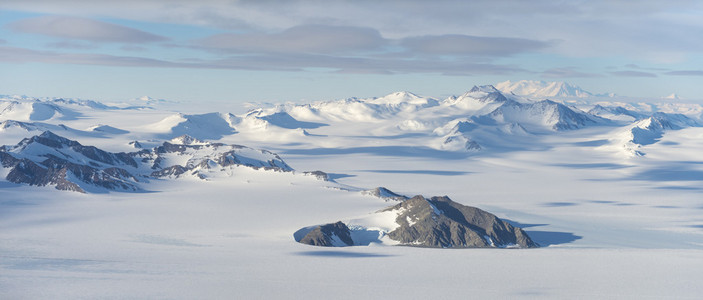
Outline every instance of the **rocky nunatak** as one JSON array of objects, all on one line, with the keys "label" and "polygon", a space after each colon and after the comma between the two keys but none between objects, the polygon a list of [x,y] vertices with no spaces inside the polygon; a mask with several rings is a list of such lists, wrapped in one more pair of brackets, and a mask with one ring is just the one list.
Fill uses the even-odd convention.
[{"label": "rocky nunatak", "polygon": [[[395,212],[396,228],[388,232],[380,232],[383,236],[395,242],[399,245],[440,248],[534,248],[539,246],[522,229],[511,225],[490,213],[475,207],[466,206],[453,201],[448,196],[428,198],[418,195],[395,205],[386,208],[375,213],[382,213]],[[340,222],[302,229],[296,232],[296,240],[301,243],[318,246],[352,246],[361,244],[352,239],[354,230],[367,230],[356,228],[351,231],[347,225]]]}]

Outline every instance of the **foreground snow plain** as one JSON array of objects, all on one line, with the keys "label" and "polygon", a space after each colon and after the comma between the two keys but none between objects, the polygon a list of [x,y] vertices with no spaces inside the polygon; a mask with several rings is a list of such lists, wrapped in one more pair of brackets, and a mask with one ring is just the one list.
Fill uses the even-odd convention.
[{"label": "foreground snow plain", "polygon": [[[395,125],[411,118],[412,112],[356,122],[295,116],[303,125],[288,121],[277,126],[240,122],[233,134],[213,115],[198,116],[210,126],[179,126],[173,111],[148,109],[124,111],[69,106],[78,114],[56,114],[44,108],[33,115],[14,113],[11,119],[57,126],[62,123],[72,129],[61,132],[70,138],[111,151],[135,151],[128,143],[135,140],[147,145],[188,132],[198,138],[267,149],[279,154],[297,173],[288,173],[236,168],[231,176],[213,176],[206,181],[193,177],[151,180],[143,193],[113,192],[82,194],[0,181],[0,298],[15,299],[58,298],[234,298],[251,299],[290,298],[555,298],[698,298],[703,292],[700,282],[703,277],[703,157],[703,127],[667,131],[657,142],[637,148],[645,156],[634,156],[618,142],[624,125],[593,126],[555,133],[538,132],[528,137],[527,146],[513,148],[484,139],[481,151],[446,151],[432,146],[437,137],[422,134],[435,128],[401,133]],[[340,248],[311,247],[294,242],[293,232],[306,226],[359,218],[395,203],[356,192],[382,185],[402,195],[446,195],[460,203],[482,208],[525,229],[541,249],[432,249],[375,245]],[[36,133],[9,127],[0,132],[0,144],[9,145]],[[328,172],[336,184],[300,174],[314,169]],[[88,130],[101,123],[126,131],[98,132]],[[361,112],[355,119],[370,116]]]}]

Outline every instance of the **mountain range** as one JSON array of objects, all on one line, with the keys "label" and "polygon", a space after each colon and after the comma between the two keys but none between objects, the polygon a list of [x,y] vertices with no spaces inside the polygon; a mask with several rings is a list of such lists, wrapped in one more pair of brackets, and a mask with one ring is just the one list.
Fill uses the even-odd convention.
[{"label": "mountain range", "polygon": [[[157,147],[159,142],[184,135],[206,140],[244,140],[273,145],[281,143],[304,144],[319,147],[336,144],[338,139],[356,139],[362,145],[371,145],[373,139],[391,136],[414,137],[393,139],[401,146],[419,147],[448,152],[471,153],[540,148],[542,137],[585,128],[598,128],[606,133],[610,149],[626,156],[640,156],[647,153],[641,146],[654,144],[670,131],[700,126],[703,108],[700,104],[646,103],[607,102],[576,86],[561,82],[507,81],[495,85],[475,86],[463,94],[442,99],[421,96],[408,92],[398,92],[375,98],[352,98],[303,104],[289,104],[253,109],[246,113],[237,115],[226,112],[215,112],[200,114],[173,113],[153,107],[124,105],[117,106],[86,100],[12,98],[0,100],[0,131],[21,138],[47,130],[78,139],[83,137],[108,138],[120,135],[132,136],[132,141]],[[129,121],[117,124],[86,123],[93,115],[109,117],[126,111],[135,117]],[[348,131],[358,132],[362,135],[348,136]],[[662,123],[653,127],[642,123]]]},{"label": "mountain range", "polygon": [[174,178],[189,176],[205,179],[236,167],[243,167],[284,172],[294,171],[278,155],[264,150],[258,150],[238,145],[204,142],[188,136],[177,137],[156,147],[128,153],[122,152],[116,153],[108,152],[92,146],[85,146],[76,141],[59,136],[49,131],[45,131],[41,134],[27,138],[12,146],[7,145],[0,147],[0,160],[2,167],[8,170],[5,179],[10,182],[40,186],[53,185],[56,189],[83,192],[103,192],[107,190],[130,191],[143,191],[142,184],[152,179],[167,177]]}]

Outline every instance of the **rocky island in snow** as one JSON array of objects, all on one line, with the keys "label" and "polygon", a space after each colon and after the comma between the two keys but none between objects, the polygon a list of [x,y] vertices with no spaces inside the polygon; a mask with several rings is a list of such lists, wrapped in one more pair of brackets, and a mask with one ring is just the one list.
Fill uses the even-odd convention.
[{"label": "rocky island in snow", "polygon": [[293,234],[298,242],[315,246],[339,247],[369,244],[368,238],[370,234],[378,233],[377,239],[371,242],[396,245],[441,248],[533,248],[539,246],[520,228],[515,227],[492,214],[478,208],[463,205],[453,201],[448,196],[426,198],[418,195],[386,208],[366,217],[371,223],[379,217],[394,225],[384,230],[368,223],[364,224],[358,220],[347,222],[354,224],[349,226],[341,221],[333,223],[304,228]]}]

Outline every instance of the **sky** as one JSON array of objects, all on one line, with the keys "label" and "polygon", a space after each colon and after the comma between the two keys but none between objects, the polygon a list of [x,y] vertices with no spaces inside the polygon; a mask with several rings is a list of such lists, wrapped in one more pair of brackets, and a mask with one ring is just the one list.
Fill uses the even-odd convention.
[{"label": "sky", "polygon": [[360,0],[355,1],[317,0],[298,1],[126,0],[119,1],[3,0],[0,4],[0,94],[40,97],[64,97],[117,101],[145,96],[193,103],[297,102],[380,96],[399,90],[439,98],[463,93],[475,85],[492,84],[507,80],[566,81],[593,93],[609,93],[637,97],[661,98],[676,92],[682,99],[703,99],[703,1],[481,1],[382,1]]}]

